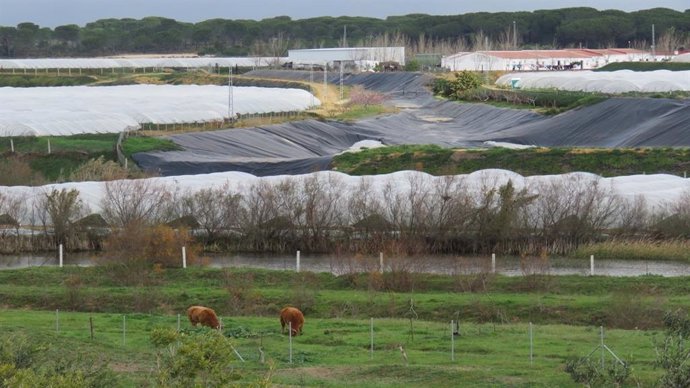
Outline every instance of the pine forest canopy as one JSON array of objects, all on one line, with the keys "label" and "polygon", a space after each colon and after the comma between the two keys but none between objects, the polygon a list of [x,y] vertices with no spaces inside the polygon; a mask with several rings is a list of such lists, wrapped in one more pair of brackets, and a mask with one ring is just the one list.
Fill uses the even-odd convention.
[{"label": "pine forest canopy", "polygon": [[[113,55],[127,53],[192,53],[233,56],[256,55],[284,56],[288,49],[373,45],[407,45],[409,53],[430,52],[448,54],[461,49],[491,49],[511,48],[514,41],[522,48],[545,48],[582,47],[597,48],[634,46],[647,49],[652,41],[652,23],[656,27],[657,49],[678,49],[690,42],[690,9],[682,12],[664,8],[657,8],[632,12],[613,10],[599,10],[584,7],[528,12],[471,13],[458,15],[437,16],[416,14],[381,19],[366,17],[320,17],[296,20],[284,16],[259,20],[237,20],[213,19],[195,23],[187,23],[160,17],[147,17],[140,20],[130,19],[104,19],[89,23],[82,27],[75,25],[65,25],[50,29],[27,21],[16,26],[0,26],[0,57],[10,58]],[[346,25],[347,41],[343,42],[343,33]],[[658,41],[666,33],[666,41]]]}]

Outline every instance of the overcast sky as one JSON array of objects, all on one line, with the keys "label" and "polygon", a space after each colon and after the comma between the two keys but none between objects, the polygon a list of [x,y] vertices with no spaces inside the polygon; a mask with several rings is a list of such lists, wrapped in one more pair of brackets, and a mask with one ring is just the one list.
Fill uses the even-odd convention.
[{"label": "overcast sky", "polygon": [[48,27],[70,24],[84,25],[89,22],[105,18],[131,18],[140,19],[147,16],[160,16],[188,22],[196,22],[213,18],[234,19],[259,19],[286,15],[296,19],[324,16],[364,16],[382,18],[393,15],[403,15],[413,13],[422,13],[436,15],[461,14],[470,12],[527,11],[582,6],[604,9],[617,9],[627,11],[663,7],[682,11],[690,7],[689,0],[659,0],[653,1],[631,0],[483,0],[475,1],[443,0],[259,0],[0,0],[0,25],[11,26],[27,21]]}]

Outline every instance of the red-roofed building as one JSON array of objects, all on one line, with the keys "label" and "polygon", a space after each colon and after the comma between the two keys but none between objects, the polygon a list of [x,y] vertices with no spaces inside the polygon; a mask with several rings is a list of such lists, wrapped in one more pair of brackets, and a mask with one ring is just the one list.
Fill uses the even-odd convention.
[{"label": "red-roofed building", "polygon": [[463,52],[442,58],[442,66],[452,71],[466,70],[479,71],[497,70],[502,71],[527,71],[550,70],[581,69],[590,69],[600,67],[612,62],[645,61],[652,60],[651,54],[644,51],[633,49],[564,49],[560,50],[536,50]]}]

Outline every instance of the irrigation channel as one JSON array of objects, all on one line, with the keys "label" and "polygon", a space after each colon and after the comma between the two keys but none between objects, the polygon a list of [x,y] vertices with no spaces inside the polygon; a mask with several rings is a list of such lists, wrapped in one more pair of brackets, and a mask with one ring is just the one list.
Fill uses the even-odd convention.
[{"label": "irrigation channel", "polygon": [[[515,256],[496,256],[495,261],[495,272],[507,276],[521,276],[531,274],[625,276],[658,275],[667,277],[690,276],[690,263],[665,261],[595,259],[592,268],[590,258],[577,259],[557,257],[542,261],[537,259],[527,262]],[[401,259],[383,258],[383,271],[404,270],[412,272],[444,274],[469,274],[494,271],[491,257],[464,257],[436,255]],[[204,254],[196,261],[213,268],[255,268],[279,270],[297,270],[297,255],[221,254]],[[342,257],[331,255],[307,255],[301,254],[299,260],[300,271],[319,272],[329,272],[337,275],[354,272],[378,271],[381,267],[381,257]],[[38,254],[0,255],[0,270],[59,265],[58,254]],[[104,262],[101,256],[88,252],[64,254],[63,262],[64,266],[92,266]]]}]

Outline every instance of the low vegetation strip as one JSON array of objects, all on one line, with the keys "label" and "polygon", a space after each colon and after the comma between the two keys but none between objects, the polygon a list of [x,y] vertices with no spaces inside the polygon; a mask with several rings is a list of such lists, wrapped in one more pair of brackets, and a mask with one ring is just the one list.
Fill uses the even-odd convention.
[{"label": "low vegetation strip", "polygon": [[26,75],[0,74],[0,87],[30,87],[49,86],[53,87],[62,86],[75,86],[92,84],[97,81],[97,77],[83,75],[67,76],[37,75]]},{"label": "low vegetation strip", "polygon": [[199,267],[159,270],[121,265],[110,265],[87,268],[36,268],[0,271],[0,296],[5,307],[41,310],[61,310],[121,313],[152,313],[165,314],[183,311],[192,304],[212,306],[218,315],[247,316],[272,316],[287,304],[298,305],[308,318],[331,318],[345,316],[361,319],[372,317],[391,318],[404,318],[410,309],[410,299],[414,299],[414,311],[421,320],[449,321],[459,314],[462,320],[480,323],[530,322],[544,324],[603,325],[616,328],[658,328],[663,326],[662,316],[664,311],[688,307],[688,279],[650,276],[631,278],[564,276],[549,276],[547,269],[528,271],[534,275],[508,277],[486,273],[450,275],[421,274],[400,270],[390,272],[352,273],[337,276],[325,273],[298,273],[286,271],[210,269]]},{"label": "low vegetation strip", "polygon": [[455,74],[455,78],[441,77],[435,79],[432,89],[435,95],[453,100],[469,102],[477,102],[500,106],[507,106],[513,108],[533,109],[540,113],[553,115],[579,107],[591,105],[606,100],[608,96],[596,93],[555,90],[533,90],[501,89],[484,85],[486,81],[477,74],[466,70]]},{"label": "low vegetation strip", "polygon": [[690,70],[690,63],[674,62],[618,62],[608,64],[600,68],[593,70],[596,71],[602,72],[611,71],[628,70],[637,71],[654,71],[658,70],[681,71],[685,71]]},{"label": "low vegetation strip", "polygon": [[357,153],[345,153],[334,157],[332,166],[335,170],[353,175],[363,175],[384,174],[404,170],[419,170],[434,175],[444,175],[465,174],[489,168],[499,168],[513,171],[525,176],[568,173],[577,171],[594,173],[606,177],[637,174],[649,174],[664,173],[682,176],[689,171],[690,149],[680,148],[599,149],[573,148],[535,148],[518,150],[498,147],[489,149],[452,149],[431,145],[404,145],[365,150]]}]

